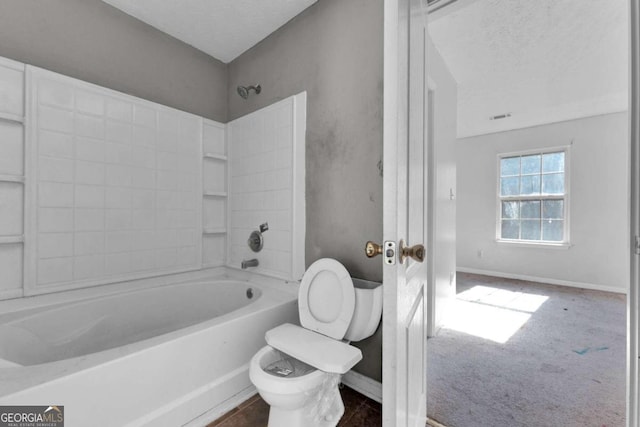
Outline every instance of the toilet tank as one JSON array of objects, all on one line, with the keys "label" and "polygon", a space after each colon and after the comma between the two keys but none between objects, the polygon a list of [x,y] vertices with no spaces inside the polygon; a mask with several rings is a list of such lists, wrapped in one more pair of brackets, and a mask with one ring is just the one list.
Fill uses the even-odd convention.
[{"label": "toilet tank", "polygon": [[369,337],[375,332],[381,319],[382,309],[382,283],[363,280],[352,278],[355,292],[355,307],[353,317],[345,335],[344,339],[357,342]]}]

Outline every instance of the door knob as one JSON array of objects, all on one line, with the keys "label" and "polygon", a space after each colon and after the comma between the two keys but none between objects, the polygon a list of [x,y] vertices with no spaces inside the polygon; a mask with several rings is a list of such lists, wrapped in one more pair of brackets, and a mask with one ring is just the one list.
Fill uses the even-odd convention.
[{"label": "door knob", "polygon": [[400,264],[404,263],[405,260],[408,256],[418,262],[423,262],[425,257],[425,248],[423,244],[419,244],[412,246],[405,246],[404,242],[401,239],[400,244]]},{"label": "door knob", "polygon": [[366,242],[365,251],[366,255],[368,258],[372,258],[383,253],[383,249],[382,246],[375,243],[371,241]]}]

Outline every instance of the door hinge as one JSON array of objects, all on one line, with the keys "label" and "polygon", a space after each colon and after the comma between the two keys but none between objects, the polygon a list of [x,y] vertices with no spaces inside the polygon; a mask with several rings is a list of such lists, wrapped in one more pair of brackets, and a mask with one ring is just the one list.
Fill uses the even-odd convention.
[{"label": "door hinge", "polygon": [[636,255],[640,255],[640,236],[636,235],[635,238],[635,253]]}]

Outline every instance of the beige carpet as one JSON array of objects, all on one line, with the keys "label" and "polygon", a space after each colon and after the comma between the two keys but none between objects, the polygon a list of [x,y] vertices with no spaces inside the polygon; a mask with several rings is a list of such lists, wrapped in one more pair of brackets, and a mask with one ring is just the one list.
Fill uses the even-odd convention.
[{"label": "beige carpet", "polygon": [[449,427],[590,427],[625,427],[626,323],[626,304],[624,295],[459,273],[457,278],[458,294],[455,317],[437,336],[428,340],[428,416]]}]

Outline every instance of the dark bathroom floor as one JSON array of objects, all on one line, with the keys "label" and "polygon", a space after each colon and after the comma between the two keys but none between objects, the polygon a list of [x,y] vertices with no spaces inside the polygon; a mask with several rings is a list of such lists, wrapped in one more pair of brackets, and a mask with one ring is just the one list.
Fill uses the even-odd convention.
[{"label": "dark bathroom floor", "polygon": [[[345,412],[338,425],[340,427],[374,427],[382,425],[381,406],[379,403],[345,386],[340,389],[345,408]],[[208,425],[206,427],[263,427],[267,426],[269,407],[257,394],[251,398]]]}]

